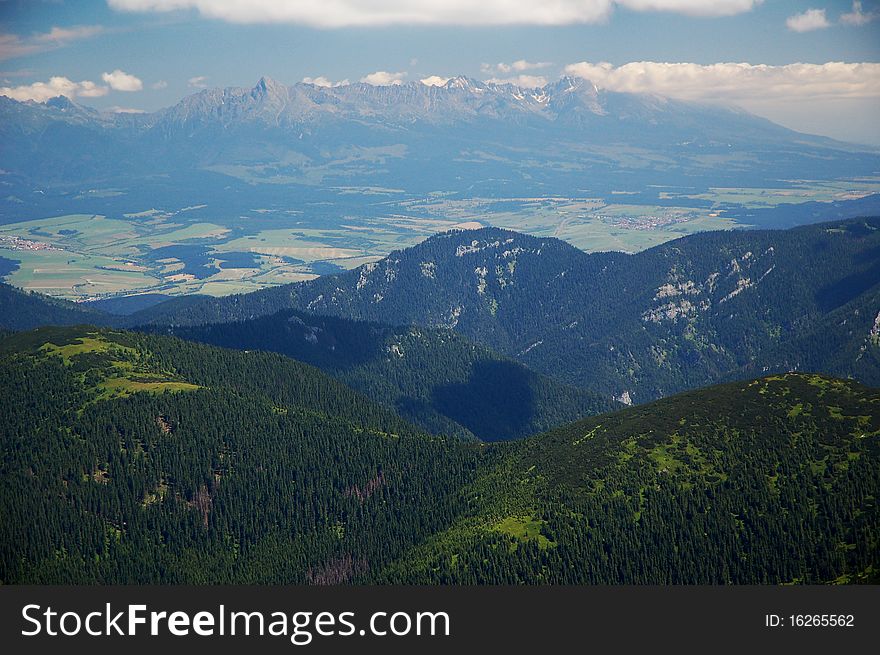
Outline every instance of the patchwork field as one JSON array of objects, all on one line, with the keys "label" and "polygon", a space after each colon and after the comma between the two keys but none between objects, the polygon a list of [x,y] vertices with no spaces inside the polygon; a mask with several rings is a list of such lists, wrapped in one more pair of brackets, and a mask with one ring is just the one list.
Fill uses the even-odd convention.
[{"label": "patchwork field", "polygon": [[685,198],[711,201],[717,206],[727,204],[737,204],[747,208],[775,207],[781,204],[813,201],[818,202],[828,202],[861,199],[880,190],[880,177],[867,177],[854,180],[847,180],[816,182],[804,180],[791,180],[792,187],[759,189],[749,188],[712,188],[706,193],[688,195],[666,194],[668,198]]},{"label": "patchwork field", "polygon": [[176,209],[125,209],[116,215],[78,213],[0,224],[0,260],[6,281],[19,287],[76,300],[97,299],[139,293],[227,295],[306,279],[360,266],[446,230],[493,225],[536,235],[558,237],[586,251],[639,251],[697,231],[756,227],[755,212],[769,212],[783,217],[811,203],[820,207],[839,202],[857,201],[880,192],[880,177],[826,182],[782,181],[778,188],[713,188],[700,192],[694,189],[613,190],[607,197],[463,197],[459,194],[438,191],[415,198],[393,188],[339,188],[327,190],[329,200],[306,202],[297,207],[275,206],[244,210],[195,202]]}]

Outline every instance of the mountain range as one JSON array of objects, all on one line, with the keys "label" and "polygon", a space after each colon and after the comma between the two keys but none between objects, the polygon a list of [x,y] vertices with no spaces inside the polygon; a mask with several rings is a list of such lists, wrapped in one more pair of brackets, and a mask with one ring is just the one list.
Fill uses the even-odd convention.
[{"label": "mountain range", "polygon": [[[49,282],[61,289],[77,271],[101,271],[96,287],[135,274],[149,277],[142,294],[106,293],[98,303],[75,303],[0,284],[0,526],[0,584],[46,583],[457,584],[770,584],[879,582],[880,576],[880,223],[869,187],[880,161],[875,150],[796,133],[741,111],[600,90],[586,80],[565,78],[536,90],[457,77],[441,85],[284,85],[264,77],[252,88],[207,89],[151,114],[102,114],[61,97],[42,104],[0,98],[0,223],[14,224],[3,236],[3,271],[27,276],[50,265]],[[526,230],[552,235],[597,206],[624,213],[589,219],[613,231],[651,229],[664,206],[717,216],[736,207],[749,210],[749,225],[800,228],[705,231],[635,252],[585,252],[560,239],[465,223],[404,248],[456,212],[507,211],[514,201],[526,204]],[[245,269],[263,290],[223,296],[179,295],[169,277],[234,280]],[[772,204],[753,210],[736,192],[783,197],[811,179],[832,202],[805,203],[796,216]],[[570,214],[537,227],[528,220],[556,212],[562,197]],[[276,285],[282,269],[297,276],[331,271],[314,279]],[[352,270],[327,263],[341,252]]]},{"label": "mountain range", "polygon": [[880,221],[867,217],[785,230],[720,232],[694,235],[635,254],[582,252],[557,239],[541,239],[494,228],[452,231],[349,272],[243,295],[170,299],[123,316],[105,313],[89,305],[58,301],[0,285],[0,326],[15,330],[50,324],[90,324],[140,329],[243,350],[270,350],[315,365],[433,433],[493,440],[521,437],[587,415],[720,382],[794,370],[818,371],[880,386]]},{"label": "mountain range", "polygon": [[414,195],[451,190],[493,197],[580,193],[602,197],[621,187],[659,199],[646,185],[699,189],[711,186],[771,186],[797,179],[830,179],[871,175],[877,168],[878,155],[873,149],[797,133],[740,110],[677,101],[654,96],[602,91],[586,80],[566,77],[537,90],[456,77],[440,87],[414,83],[378,87],[361,83],[329,88],[302,83],[287,86],[264,77],[252,88],[205,89],[171,107],[149,114],[103,114],[61,96],[43,104],[0,97],[0,137],[5,145],[0,156],[6,190],[0,207],[7,223],[14,214],[69,210],[71,199],[91,189],[112,188],[113,195],[85,196],[77,206],[99,214],[122,208],[120,192],[128,206],[192,201],[192,191],[240,208],[247,185],[270,205],[290,198],[291,184],[304,201],[337,187],[402,189]]},{"label": "mountain range", "polygon": [[880,300],[880,218],[862,218],[784,230],[715,232],[689,236],[636,254],[583,252],[555,238],[541,239],[494,228],[449,232],[352,271],[248,294],[216,298],[186,298],[167,301],[125,318],[126,325],[150,324],[174,327],[246,321],[287,308],[357,320],[447,329],[565,383],[628,402],[640,402],[730,379],[751,377],[773,371],[810,370],[856,378],[868,384],[880,385],[880,349],[878,343]]}]

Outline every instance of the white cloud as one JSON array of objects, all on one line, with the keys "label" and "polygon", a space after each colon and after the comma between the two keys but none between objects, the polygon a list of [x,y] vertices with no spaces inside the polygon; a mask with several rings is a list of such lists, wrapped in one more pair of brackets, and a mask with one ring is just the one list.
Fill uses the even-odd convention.
[{"label": "white cloud", "polygon": [[521,59],[510,64],[504,63],[491,64],[485,63],[481,64],[481,70],[483,73],[504,74],[508,74],[513,72],[520,73],[525,71],[546,68],[552,66],[552,62],[531,62]]},{"label": "white cloud", "polygon": [[28,42],[17,35],[11,34],[0,34],[0,61],[38,52],[43,49],[39,44]]},{"label": "white cloud", "polygon": [[345,86],[351,83],[346,79],[334,82],[323,76],[319,76],[314,78],[310,77],[304,77],[302,80],[303,83],[310,84],[321,87],[334,87]]},{"label": "white cloud", "polygon": [[830,62],[823,64],[796,63],[782,66],[756,65],[745,63],[719,63],[708,65],[686,63],[633,62],[617,67],[605,62],[600,63],[580,62],[565,67],[566,74],[588,79],[598,86],[611,91],[657,94],[686,100],[739,102],[763,100],[790,100],[796,102],[819,98],[880,98],[880,63],[856,63]]},{"label": "white cloud", "polygon": [[370,84],[376,86],[398,85],[403,83],[404,78],[407,76],[407,72],[398,72],[376,71],[365,76],[360,79],[360,82]]},{"label": "white cloud", "polygon": [[196,76],[188,79],[187,83],[190,88],[203,89],[207,88],[207,84],[208,76]]},{"label": "white cloud", "polygon": [[151,85],[151,88],[155,90],[162,90],[167,88],[168,84],[165,80],[159,80]]},{"label": "white cloud", "polygon": [[840,20],[841,23],[852,26],[862,26],[876,19],[878,15],[877,12],[863,12],[862,5],[860,1],[857,0],[852,3],[852,9],[851,13],[841,15]]},{"label": "white cloud", "polygon": [[435,75],[431,75],[420,80],[423,85],[430,86],[444,86],[448,82],[450,78],[446,78]]},{"label": "white cloud", "polygon": [[127,73],[119,69],[115,69],[112,73],[103,72],[102,76],[102,80],[109,85],[111,89],[118,91],[129,92],[139,91],[143,89],[143,84],[141,80],[135,76]]},{"label": "white cloud", "polygon": [[650,11],[678,13],[691,16],[708,17],[730,16],[748,12],[758,5],[762,4],[763,0],[616,0],[616,4],[637,11]]},{"label": "white cloud", "polygon": [[97,25],[77,26],[66,28],[52,27],[50,31],[45,33],[38,33],[28,36],[24,36],[8,33],[0,33],[0,60],[6,60],[64,47],[74,41],[93,37],[104,31],[104,27]]},{"label": "white cloud", "polygon": [[801,33],[831,27],[827,19],[825,9],[808,9],[802,13],[793,15],[786,19],[786,25],[789,30]]},{"label": "white cloud", "polygon": [[204,17],[238,23],[294,23],[323,28],[388,25],[558,25],[601,22],[607,20],[616,5],[635,11],[663,11],[695,16],[728,16],[750,11],[763,0],[553,0],[545,2],[526,2],[522,0],[415,0],[324,0],[320,1],[262,0],[108,0],[109,6],[122,11],[159,12],[194,9]]},{"label": "white cloud", "polygon": [[546,68],[552,66],[552,62],[532,62],[523,59],[508,63],[500,62],[496,64],[481,63],[481,73],[491,76],[485,81],[497,84],[512,84],[524,88],[544,87],[548,82],[547,78],[541,75],[523,74],[524,71],[528,71]]},{"label": "white cloud", "polygon": [[68,28],[63,28],[55,26],[47,33],[33,35],[32,40],[49,43],[65,44],[73,41],[93,37],[103,31],[103,27],[99,25],[92,25],[88,26],[76,26]]},{"label": "white cloud", "polygon": [[549,83],[545,76],[523,75],[519,75],[505,78],[500,78],[494,77],[486,80],[486,82],[498,84],[512,84],[525,89],[537,88],[545,86]]},{"label": "white cloud", "polygon": [[91,81],[75,82],[63,76],[54,76],[47,82],[38,82],[28,85],[13,87],[0,87],[0,94],[20,101],[33,100],[39,102],[43,102],[57,96],[65,96],[72,99],[78,97],[98,97],[106,95],[109,91],[108,87],[98,85]]}]

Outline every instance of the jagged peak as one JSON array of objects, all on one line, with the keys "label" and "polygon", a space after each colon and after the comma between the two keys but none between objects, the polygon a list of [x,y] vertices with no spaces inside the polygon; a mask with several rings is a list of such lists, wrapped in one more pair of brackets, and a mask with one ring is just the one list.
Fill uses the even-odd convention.
[{"label": "jagged peak", "polygon": [[467,90],[484,89],[487,87],[484,83],[469,77],[462,75],[451,77],[443,87],[447,89],[460,89]]},{"label": "jagged peak", "polygon": [[279,82],[272,78],[268,76],[261,76],[256,85],[256,88],[264,88],[262,89],[282,87],[283,85]]},{"label": "jagged peak", "polygon": [[591,81],[584,78],[565,75],[560,78],[555,82],[552,82],[543,88],[550,91],[559,92],[577,92],[588,91],[594,94],[598,92],[598,87]]},{"label": "jagged peak", "polygon": [[63,95],[60,95],[49,99],[45,101],[46,106],[64,111],[78,108],[79,106],[69,98]]},{"label": "jagged peak", "polygon": [[262,76],[253,88],[254,92],[266,95],[277,94],[286,91],[286,86],[270,77]]}]

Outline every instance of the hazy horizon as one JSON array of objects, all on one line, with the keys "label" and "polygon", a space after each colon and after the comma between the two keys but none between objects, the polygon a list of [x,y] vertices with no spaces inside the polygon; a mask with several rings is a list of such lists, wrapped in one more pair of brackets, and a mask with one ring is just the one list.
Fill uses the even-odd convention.
[{"label": "hazy horizon", "polygon": [[877,2],[822,2],[813,7],[795,1],[723,0],[717,2],[616,0],[562,1],[541,10],[509,0],[493,0],[474,7],[426,0],[409,4],[404,11],[394,2],[371,3],[367,10],[355,0],[341,0],[316,9],[310,3],[259,1],[247,3],[184,0],[116,0],[69,3],[0,1],[0,94],[23,100],[65,95],[102,111],[152,111],[172,105],[187,94],[209,87],[250,86],[263,75],[291,85],[304,80],[325,86],[361,81],[379,85],[415,81],[435,84],[457,75],[533,88],[567,75],[587,78],[608,91],[645,92],[673,98],[734,105],[795,130],[867,145],[880,145],[880,129],[875,118],[880,108],[880,46]]}]

